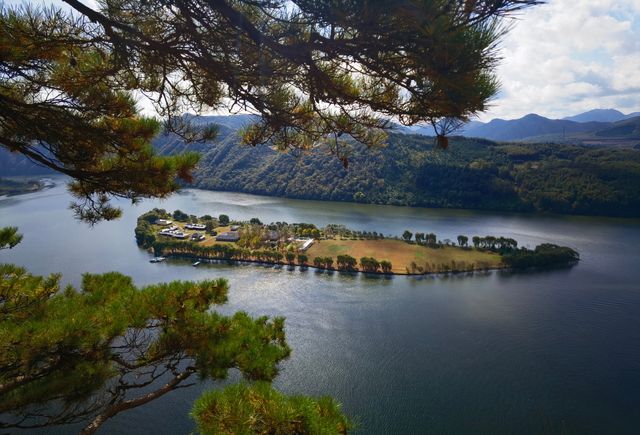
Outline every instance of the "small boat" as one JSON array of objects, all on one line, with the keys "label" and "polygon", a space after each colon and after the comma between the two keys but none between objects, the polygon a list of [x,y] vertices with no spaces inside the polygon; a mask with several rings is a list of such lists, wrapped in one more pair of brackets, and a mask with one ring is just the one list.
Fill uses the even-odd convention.
[{"label": "small boat", "polygon": [[196,267],[202,263],[199,261],[197,261],[193,263],[192,266],[195,267]]},{"label": "small boat", "polygon": [[165,261],[167,259],[164,257],[155,257],[150,260],[148,260],[152,263],[157,263]]}]

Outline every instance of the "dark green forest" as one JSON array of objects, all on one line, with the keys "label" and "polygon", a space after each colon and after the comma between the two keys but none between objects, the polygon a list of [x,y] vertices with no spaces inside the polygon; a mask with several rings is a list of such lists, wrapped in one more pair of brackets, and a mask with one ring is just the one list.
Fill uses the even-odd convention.
[{"label": "dark green forest", "polygon": [[346,170],[327,145],[319,145],[311,152],[298,155],[280,153],[265,145],[256,147],[241,146],[233,130],[222,126],[218,142],[187,145],[175,136],[165,136],[157,139],[155,145],[164,153],[171,154],[189,149],[201,152],[203,156],[193,183],[194,187],[303,199],[361,202],[365,203],[525,212],[551,212],[567,214],[640,217],[640,149],[558,144],[511,144],[459,137],[452,138],[448,150],[435,149],[433,137],[390,133],[386,146],[372,149],[352,144],[349,154],[349,165]]}]

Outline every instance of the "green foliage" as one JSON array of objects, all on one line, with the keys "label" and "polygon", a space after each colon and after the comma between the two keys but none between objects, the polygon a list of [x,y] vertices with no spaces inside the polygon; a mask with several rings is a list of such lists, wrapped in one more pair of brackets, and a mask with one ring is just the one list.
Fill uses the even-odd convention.
[{"label": "green foliage", "polygon": [[300,253],[297,257],[299,264],[304,265],[306,265],[308,262],[308,256],[305,254]]},{"label": "green foliage", "polygon": [[338,269],[343,270],[349,271],[353,271],[357,270],[357,263],[358,265],[357,259],[349,255],[345,254],[343,255],[338,255],[336,259],[337,261]]},{"label": "green foliage", "polygon": [[163,157],[157,155],[149,142],[160,130],[160,123],[156,120],[139,116],[131,90],[138,87],[127,78],[126,67],[114,52],[106,46],[98,28],[53,8],[9,8],[2,6],[0,10],[0,59],[0,147],[14,153],[19,153],[33,161],[70,177],[69,190],[78,199],[71,207],[78,217],[93,223],[101,219],[114,219],[120,215],[120,210],[110,204],[109,199],[114,196],[136,200],[151,197],[164,197],[178,189],[178,180],[190,181],[192,170],[198,161],[197,154],[186,153],[179,156]]},{"label": "green foliage", "polygon": [[369,257],[362,257],[360,260],[360,265],[363,271],[368,272],[377,272],[381,265],[375,258]]},{"label": "green foliage", "polygon": [[27,318],[37,311],[39,306],[51,296],[58,291],[59,285],[60,275],[51,275],[47,277],[34,276],[27,273],[25,269],[13,265],[5,264],[0,264],[0,275],[2,279],[0,282],[0,311],[2,322],[7,321],[19,321]]},{"label": "green foliage", "polygon": [[160,219],[170,219],[172,216],[163,209],[154,208],[154,209],[140,216],[138,220],[143,220],[150,224],[154,224]]},{"label": "green foliage", "polygon": [[296,257],[296,254],[292,252],[287,252],[285,255],[285,257],[287,261],[290,265],[293,265],[294,262]]},{"label": "green foliage", "polygon": [[325,257],[323,261],[326,268],[331,269],[333,265],[334,261],[332,257]]},{"label": "green foliage", "polygon": [[196,401],[191,414],[198,423],[198,431],[202,434],[313,434],[317,435],[344,434],[352,428],[352,424],[346,419],[337,403],[329,397],[313,398],[302,396],[286,396],[273,389],[267,382],[257,382],[250,385],[244,384],[233,385],[222,390],[207,392]]},{"label": "green foliage", "polygon": [[156,241],[156,236],[153,232],[153,228],[148,222],[143,220],[139,222],[135,229],[135,234],[136,242],[140,247],[146,248],[153,247]]},{"label": "green foliage", "polygon": [[[387,117],[395,117],[407,125],[426,120],[442,128],[441,135],[450,131],[440,119],[465,119],[483,109],[498,87],[493,71],[498,59],[496,47],[505,30],[500,24],[505,15],[538,2],[534,0],[488,0],[481,3],[436,0],[412,3],[409,9],[403,0],[380,2],[360,2],[260,0],[228,2],[197,1],[162,18],[156,13],[167,5],[160,0],[135,0],[126,4],[113,0],[106,0],[101,9],[93,9],[76,0],[66,0],[68,4],[108,31],[117,31],[117,38],[105,38],[104,49],[118,53],[131,70],[129,81],[147,91],[160,93],[157,104],[164,114],[170,114],[185,106],[218,108],[236,102],[261,115],[259,123],[245,127],[241,134],[244,142],[253,145],[269,141],[277,149],[309,149],[316,143],[330,137],[332,147],[346,168],[348,164],[347,153],[342,150],[349,142],[339,139],[343,134],[370,146],[379,144],[384,137],[382,130],[388,126]],[[355,60],[359,63],[357,72],[348,66]],[[184,87],[178,78],[188,78],[189,85]],[[95,31],[89,36],[100,37],[102,32]]]},{"label": "green foliage", "polygon": [[[130,278],[114,272],[100,275],[85,274],[79,290],[58,288],[59,276],[37,277],[16,266],[2,265],[0,269],[0,379],[0,427],[4,428],[84,421],[103,414],[107,418],[123,409],[136,406],[135,393],[142,401],[151,388],[163,394],[181,384],[194,373],[203,378],[223,379],[230,368],[236,368],[249,379],[270,380],[277,374],[277,363],[290,355],[290,350],[285,342],[283,318],[253,318],[241,311],[229,317],[218,314],[210,307],[226,302],[228,285],[225,280],[205,281],[196,283],[179,281],[136,288]],[[61,409],[51,405],[61,401],[70,405]],[[162,373],[171,373],[168,384]],[[38,405],[46,405],[43,412]]]},{"label": "green foliage", "polygon": [[475,248],[479,248],[480,246],[480,240],[481,240],[479,236],[473,236],[472,238],[472,242]]},{"label": "green foliage", "polygon": [[392,270],[392,264],[390,261],[386,260],[381,260],[380,262],[380,266],[383,272],[386,273],[390,273]]},{"label": "green foliage", "polygon": [[185,222],[189,221],[190,218],[188,214],[185,213],[180,210],[175,210],[172,215],[173,217],[176,221]]},{"label": "green foliage", "polygon": [[402,235],[402,237],[405,241],[406,242],[410,242],[413,236],[413,233],[407,230],[405,230]]},{"label": "green foliage", "polygon": [[228,215],[222,214],[220,216],[219,214],[218,220],[221,226],[225,226],[229,225],[230,221],[230,219]]},{"label": "green foliage", "polygon": [[262,226],[254,225],[246,225],[241,228],[240,233],[240,238],[237,243],[239,246],[247,248],[256,249],[262,247],[264,240],[267,238],[266,231]]},{"label": "green foliage", "polygon": [[10,249],[14,247],[21,242],[23,236],[18,233],[18,227],[0,227],[0,250],[5,249]]},{"label": "green foliage", "polygon": [[553,244],[542,244],[531,250],[522,248],[514,251],[504,256],[503,260],[508,266],[519,269],[532,268],[543,268],[567,265],[572,264],[579,261],[579,253],[568,247],[564,247]]},{"label": "green foliage", "polygon": [[432,233],[427,233],[425,236],[425,240],[428,245],[432,247],[436,245],[437,243],[437,238],[436,234]]}]

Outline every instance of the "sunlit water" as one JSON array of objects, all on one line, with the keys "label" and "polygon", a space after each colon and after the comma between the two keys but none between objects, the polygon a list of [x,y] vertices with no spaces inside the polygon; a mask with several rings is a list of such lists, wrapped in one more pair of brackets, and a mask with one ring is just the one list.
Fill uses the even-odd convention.
[{"label": "sunlit water", "polygon": [[[228,313],[241,309],[255,315],[286,315],[288,341],[295,353],[285,363],[274,385],[285,392],[334,396],[359,423],[360,433],[594,433],[638,433],[640,422],[640,221],[628,220],[515,215],[288,200],[239,194],[188,190],[161,203],[147,201],[135,208],[123,203],[125,211],[123,219],[91,228],[75,221],[67,207],[70,200],[62,184],[52,189],[19,197],[0,198],[0,225],[18,225],[25,241],[12,250],[0,251],[0,261],[21,264],[38,274],[63,272],[65,282],[77,284],[83,272],[119,271],[132,276],[139,285],[175,279],[227,278],[231,284],[229,303],[220,309]],[[583,260],[574,268],[547,272],[512,274],[497,272],[475,276],[373,278],[259,266],[203,265],[194,269],[187,260],[150,264],[150,255],[136,247],[133,232],[137,215],[155,206],[200,215],[225,213],[238,220],[258,217],[263,221],[312,222],[318,225],[341,223],[355,229],[401,234],[404,230],[431,232],[454,241],[458,234],[509,236],[528,246],[549,241],[578,249]],[[120,414],[103,427],[103,433],[152,434],[189,433],[195,427],[188,415],[191,404],[207,384],[172,393],[146,406]],[[71,432],[70,427],[55,432]]]}]

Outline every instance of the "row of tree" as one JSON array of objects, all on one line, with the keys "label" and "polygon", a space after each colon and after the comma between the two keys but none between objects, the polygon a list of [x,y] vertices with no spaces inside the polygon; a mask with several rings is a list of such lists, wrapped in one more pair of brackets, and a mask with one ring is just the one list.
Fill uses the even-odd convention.
[{"label": "row of tree", "polygon": [[[383,260],[379,261],[372,257],[362,257],[359,262],[361,271],[375,273],[382,271],[384,273],[390,273],[392,270],[392,263],[387,260]],[[354,257],[347,255],[339,255],[337,258],[337,265],[339,270],[343,270],[356,271],[358,263]],[[333,257],[315,257],[313,263],[315,267],[327,269],[331,269],[334,263]]]},{"label": "row of tree", "polygon": [[[425,244],[423,245],[434,246],[438,243],[436,234],[432,233],[428,233],[416,232],[415,235],[415,242],[420,245]],[[407,242],[411,242],[414,235],[411,231],[405,230],[402,235],[402,239]]]},{"label": "row of tree", "polygon": [[[473,246],[477,249],[484,249],[497,252],[507,252],[518,248],[518,242],[512,238],[489,236],[481,237],[475,235],[472,239]],[[453,244],[450,240],[438,241],[436,234],[432,233],[415,232],[415,243],[432,247],[434,247],[445,244]],[[469,238],[464,235],[457,235],[457,241],[459,247],[468,247]],[[411,231],[405,230],[402,235],[402,239],[408,243],[412,242],[414,235]]]},{"label": "row of tree", "polygon": [[511,238],[489,236],[483,237],[475,236],[472,238],[472,242],[475,248],[488,250],[502,253],[511,251],[517,249],[518,245],[517,241]]},{"label": "row of tree", "polygon": [[414,261],[413,260],[406,269],[408,274],[450,273],[454,273],[467,272],[481,270],[488,270],[492,268],[492,265],[486,261],[480,261],[468,263],[465,261],[458,261],[452,260],[448,263],[442,263],[426,262],[423,264],[419,264]]},{"label": "row of tree", "polygon": [[360,260],[360,265],[363,271],[368,272],[373,272],[373,273],[381,271],[385,273],[390,273],[392,269],[392,265],[390,261],[384,260],[379,261],[372,257],[362,257]]},{"label": "row of tree", "polygon": [[333,265],[334,261],[333,257],[327,256],[329,257],[315,257],[313,260],[313,265],[318,268],[320,268],[331,269]]}]

